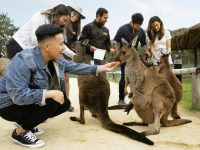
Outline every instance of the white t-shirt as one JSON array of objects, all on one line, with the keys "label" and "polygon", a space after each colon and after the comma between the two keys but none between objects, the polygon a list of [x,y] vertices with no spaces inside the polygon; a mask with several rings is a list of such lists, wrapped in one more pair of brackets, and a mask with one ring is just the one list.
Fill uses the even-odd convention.
[{"label": "white t-shirt", "polygon": [[30,18],[25,24],[21,26],[19,30],[13,35],[13,37],[22,48],[24,49],[28,48],[32,48],[38,45],[37,39],[35,33],[36,30],[40,25],[49,24],[49,20],[48,19],[45,15],[41,15],[41,12],[39,12],[37,13]]},{"label": "white t-shirt", "polygon": [[158,38],[156,38],[154,43],[155,49],[156,50],[160,48],[167,49],[166,45],[166,41],[172,38],[170,32],[168,30],[164,30],[164,37],[163,35],[162,39],[158,40]]},{"label": "white t-shirt", "polygon": [[[172,38],[170,32],[168,30],[164,30],[164,34],[162,38],[163,39],[158,40],[158,37],[156,38],[154,43],[155,51],[155,52],[158,58],[159,56],[159,59],[162,55],[164,52],[164,54],[167,53],[167,40],[171,39]],[[159,61],[153,57],[152,60],[154,65],[157,65],[157,61]],[[172,60],[171,55],[169,55],[169,59],[167,60],[169,60],[169,64],[173,64]]]}]

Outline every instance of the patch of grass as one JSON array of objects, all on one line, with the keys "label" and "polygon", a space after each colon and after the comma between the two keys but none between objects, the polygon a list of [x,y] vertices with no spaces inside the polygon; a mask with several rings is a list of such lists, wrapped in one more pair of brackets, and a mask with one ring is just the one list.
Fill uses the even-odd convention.
[{"label": "patch of grass", "polygon": [[192,108],[192,82],[191,78],[186,77],[184,78],[183,76],[183,79],[182,83],[183,89],[184,93],[183,91],[183,97],[180,103],[183,107],[191,111],[200,111],[200,108]]}]

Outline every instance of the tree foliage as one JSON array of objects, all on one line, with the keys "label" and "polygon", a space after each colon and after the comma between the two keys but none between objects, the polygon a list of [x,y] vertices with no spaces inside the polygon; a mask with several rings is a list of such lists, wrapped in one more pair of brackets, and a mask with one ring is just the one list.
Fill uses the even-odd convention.
[{"label": "tree foliage", "polygon": [[188,29],[186,28],[181,28],[174,30],[170,30],[170,32],[172,36],[183,31],[186,31]]},{"label": "tree foliage", "polygon": [[5,47],[7,42],[9,39],[14,33],[15,32],[16,32],[18,28],[13,24],[13,20],[12,20],[9,18],[7,13],[1,13],[0,16],[0,57],[4,57],[6,54],[6,47]]}]

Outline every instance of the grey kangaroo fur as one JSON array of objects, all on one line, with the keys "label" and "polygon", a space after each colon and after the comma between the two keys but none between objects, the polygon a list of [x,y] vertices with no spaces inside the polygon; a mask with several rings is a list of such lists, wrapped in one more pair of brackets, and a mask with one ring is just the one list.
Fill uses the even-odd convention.
[{"label": "grey kangaroo fur", "polygon": [[[100,121],[103,127],[108,130],[124,135],[130,138],[141,142],[149,145],[153,145],[154,143],[143,135],[125,126],[117,124],[112,121],[109,116],[107,106],[108,108],[108,102],[110,94],[110,86],[108,81],[105,77],[104,75],[100,74],[98,76],[90,75],[79,75],[78,78],[79,95],[80,111],[80,118],[76,117],[71,117],[69,118],[73,121],[77,121],[82,124],[85,124],[84,112],[84,108],[86,108],[90,111],[92,115],[97,117]],[[80,63],[90,63],[90,59],[86,54],[84,45],[83,47],[80,42],[78,42],[73,46],[74,48],[72,49],[76,50],[76,55],[74,59],[75,62]]]},{"label": "grey kangaroo fur", "polygon": [[158,73],[167,79],[167,80],[170,84],[174,91],[176,100],[173,107],[171,112],[171,116],[176,119],[180,119],[181,117],[178,115],[177,110],[177,106],[178,102],[180,102],[182,98],[183,92],[183,91],[181,83],[172,71],[171,66],[169,63],[168,58],[169,54],[163,54],[163,55],[160,60],[159,66]]},{"label": "grey kangaroo fur", "polygon": [[[159,134],[160,130],[160,122],[164,126],[168,127],[173,126],[184,124],[191,122],[191,120],[185,119],[176,119],[176,117],[172,120],[168,120],[168,115],[172,112],[174,105],[176,102],[176,96],[174,90],[170,84],[165,77],[157,72],[153,69],[146,67],[141,61],[134,46],[137,39],[134,39],[132,43],[125,43],[121,49],[117,59],[121,62],[127,61],[125,70],[125,74],[126,86],[130,83],[131,103],[133,104],[137,114],[142,119],[142,123],[138,123],[134,122],[124,123],[126,125],[140,125],[153,124],[153,128],[154,129],[142,132],[144,135],[148,135]],[[160,71],[164,73],[162,69]]]}]

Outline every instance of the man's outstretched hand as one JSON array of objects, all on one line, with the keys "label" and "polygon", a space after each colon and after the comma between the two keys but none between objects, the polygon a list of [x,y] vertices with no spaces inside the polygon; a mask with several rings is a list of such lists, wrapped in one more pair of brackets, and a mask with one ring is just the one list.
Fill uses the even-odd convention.
[{"label": "man's outstretched hand", "polygon": [[103,65],[98,66],[98,72],[107,72],[112,71],[121,63],[119,62],[110,62],[112,63],[108,63]]}]

